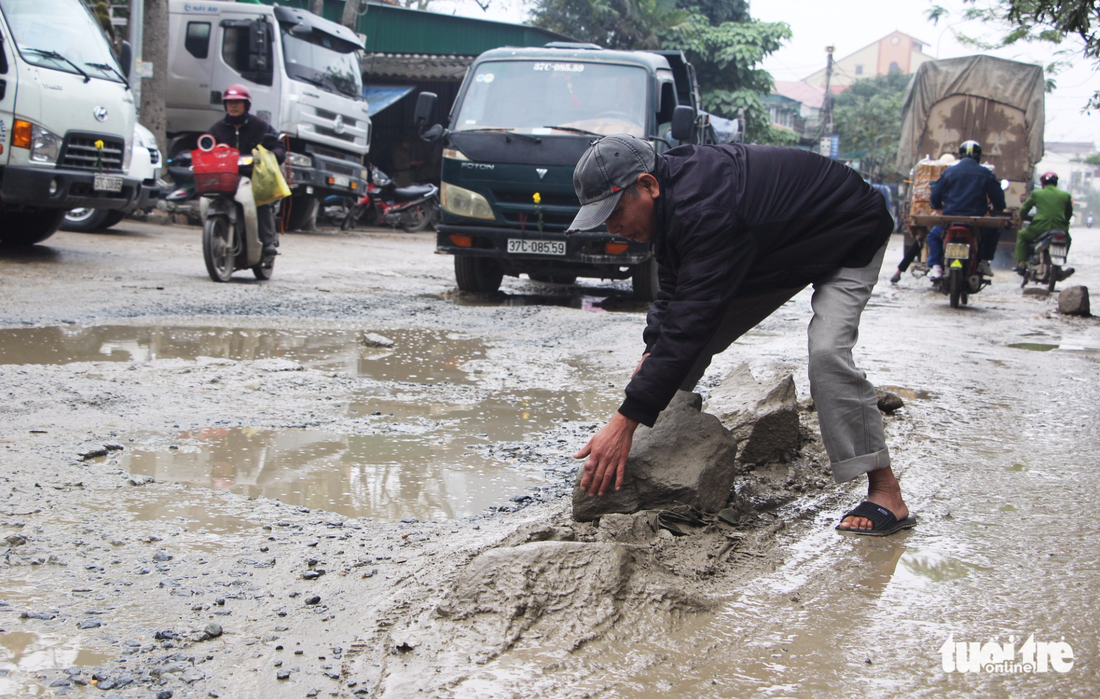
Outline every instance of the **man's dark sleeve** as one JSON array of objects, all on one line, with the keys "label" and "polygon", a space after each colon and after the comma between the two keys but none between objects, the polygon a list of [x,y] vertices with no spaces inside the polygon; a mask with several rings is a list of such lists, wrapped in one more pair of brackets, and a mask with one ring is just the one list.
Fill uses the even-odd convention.
[{"label": "man's dark sleeve", "polygon": [[945,172],[943,175],[932,184],[931,189],[930,204],[932,208],[938,210],[943,208],[943,197],[949,188],[947,183],[948,178]]},{"label": "man's dark sleeve", "polygon": [[267,124],[261,143],[265,148],[274,154],[279,164],[281,164],[285,161],[286,151],[283,142],[279,139],[278,134],[270,124]]},{"label": "man's dark sleeve", "polygon": [[671,269],[659,264],[658,271],[659,286],[657,297],[651,306],[647,314],[647,325],[643,332],[643,339],[646,353],[650,352],[660,335],[662,322],[667,312],[668,305],[672,298],[676,287],[675,276]]},{"label": "man's dark sleeve", "polygon": [[1006,202],[1004,194],[999,181],[994,174],[990,172],[990,176],[987,180],[987,194],[994,210],[998,212],[1003,211],[1006,207]]},{"label": "man's dark sleeve", "polygon": [[[670,402],[704,348],[713,336],[724,313],[740,288],[757,254],[756,246],[750,236],[739,231],[734,211],[725,208],[711,207],[703,211],[697,211],[680,222],[677,249],[680,262],[674,289],[663,306],[658,334],[649,349],[650,355],[626,388],[626,398],[618,412],[651,427],[658,415]],[[647,330],[653,336],[651,325]]]}]

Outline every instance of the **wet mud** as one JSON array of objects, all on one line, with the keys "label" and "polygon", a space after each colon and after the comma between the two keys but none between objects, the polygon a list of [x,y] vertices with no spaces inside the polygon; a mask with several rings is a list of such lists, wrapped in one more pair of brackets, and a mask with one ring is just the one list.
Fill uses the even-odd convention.
[{"label": "wet mud", "polygon": [[[430,236],[387,233],[288,235],[272,282],[217,285],[205,278],[194,228],[125,223],[108,235],[57,234],[41,251],[0,254],[0,504],[0,694],[16,696],[442,696],[789,696],[1097,693],[1100,530],[1090,515],[1098,478],[1100,322],[1057,315],[1057,296],[1022,294],[1014,275],[999,269],[993,285],[955,311],[921,279],[886,282],[902,249],[893,240],[882,279],[866,311],[856,358],[876,385],[900,397],[905,405],[885,417],[893,464],[920,525],[888,540],[839,535],[831,529],[860,497],[862,484],[831,484],[804,378],[808,294],[801,294],[717,360],[699,386],[705,397],[731,367],[746,361],[758,377],[794,374],[805,440],[797,456],[748,469],[735,486],[743,504],[733,521],[707,519],[677,535],[646,514],[573,523],[568,502],[577,465],[570,456],[616,407],[639,352],[644,313],[623,283],[588,281],[566,287],[507,278],[501,294],[475,298],[455,292],[449,258],[433,255]],[[1011,645],[1014,659],[1027,639],[1072,646],[1073,666],[945,668],[945,642]],[[1073,282],[1100,292],[1100,233],[1075,232]]]}]

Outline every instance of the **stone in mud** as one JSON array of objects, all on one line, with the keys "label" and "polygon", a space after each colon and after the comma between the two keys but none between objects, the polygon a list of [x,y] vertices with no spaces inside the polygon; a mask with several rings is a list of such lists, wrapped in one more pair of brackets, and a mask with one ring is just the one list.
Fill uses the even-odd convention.
[{"label": "stone in mud", "polygon": [[880,411],[884,413],[891,414],[904,406],[904,402],[901,397],[891,392],[876,388],[877,404]]},{"label": "stone in mud", "polygon": [[1059,313],[1067,315],[1072,315],[1089,316],[1091,312],[1088,287],[1078,285],[1067,288],[1060,292],[1059,297]]},{"label": "stone in mud", "polygon": [[222,635],[223,631],[222,627],[216,623],[212,623],[207,625],[204,629],[204,633],[207,638],[216,638]]},{"label": "stone in mud", "polygon": [[373,333],[364,333],[360,339],[360,344],[365,347],[376,348],[388,348],[392,347],[396,344],[392,339]]},{"label": "stone in mud", "polygon": [[573,494],[573,517],[578,521],[588,521],[609,513],[631,513],[649,509],[663,509],[687,505],[704,512],[714,512],[725,506],[736,474],[736,444],[730,432],[712,415],[700,412],[702,398],[696,393],[678,392],[668,407],[660,415],[653,428],[640,427],[635,434],[622,488],[617,491],[611,487],[603,496],[589,497],[580,487],[583,468],[578,474]]},{"label": "stone in mud", "polygon": [[711,394],[707,402],[707,411],[717,416],[724,426],[730,430],[737,444],[740,463],[753,464],[783,461],[788,454],[801,448],[797,399],[793,377],[789,374],[775,382],[761,382],[754,378],[747,364],[742,363],[734,367]]},{"label": "stone in mud", "polygon": [[609,628],[619,616],[619,603],[626,591],[633,569],[632,560],[627,548],[618,544],[545,541],[507,548],[493,548],[475,557],[462,572],[446,602],[436,609],[439,616],[458,622],[469,621],[484,644],[500,652],[508,648],[541,619],[554,622],[539,626],[543,637],[556,633],[580,641],[590,637],[599,630]]}]

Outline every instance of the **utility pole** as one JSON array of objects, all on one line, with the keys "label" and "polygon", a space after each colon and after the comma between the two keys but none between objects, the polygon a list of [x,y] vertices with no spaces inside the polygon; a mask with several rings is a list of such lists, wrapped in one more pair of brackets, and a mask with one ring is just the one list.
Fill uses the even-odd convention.
[{"label": "utility pole", "polygon": [[823,112],[819,132],[819,153],[828,157],[832,157],[832,147],[834,127],[833,118],[833,97],[831,91],[831,78],[833,71],[833,60],[834,46],[826,46],[827,58],[827,65],[825,79],[825,92],[823,102]]}]

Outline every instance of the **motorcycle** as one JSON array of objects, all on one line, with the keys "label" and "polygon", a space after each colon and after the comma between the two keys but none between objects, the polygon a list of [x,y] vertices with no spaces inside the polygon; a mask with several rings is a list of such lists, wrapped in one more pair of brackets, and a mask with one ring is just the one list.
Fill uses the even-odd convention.
[{"label": "motorcycle", "polygon": [[165,202],[165,209],[170,214],[183,214],[189,222],[195,224],[200,223],[198,195],[195,190],[194,177],[192,170],[192,159],[190,151],[184,151],[167,160],[167,170],[175,185],[169,189],[162,190],[161,195]]},{"label": "motorcycle", "polygon": [[1066,230],[1052,229],[1042,234],[1030,247],[1030,252],[1021,273],[1023,277],[1021,287],[1025,287],[1029,282],[1047,285],[1048,291],[1053,292],[1057,283],[1071,276],[1075,270],[1070,267],[1065,267],[1072,238]]},{"label": "motorcycle", "polygon": [[979,264],[978,254],[981,232],[978,226],[957,221],[949,223],[944,234],[944,275],[940,280],[940,290],[948,295],[951,308],[957,308],[961,305],[966,305],[970,294],[977,293],[991,283],[991,279],[983,274]]},{"label": "motorcycle", "polygon": [[365,194],[348,211],[341,224],[341,230],[349,230],[357,224],[399,226],[407,232],[417,232],[438,224],[441,216],[438,187],[431,183],[398,188],[390,178],[373,166],[372,175]]},{"label": "motorcycle", "polygon": [[1091,228],[1094,222],[1094,217],[1091,213],[1087,215],[1086,220],[1086,224],[1087,228]]},{"label": "motorcycle", "polygon": [[241,156],[238,151],[224,144],[215,145],[212,135],[205,134],[198,139],[198,150],[192,151],[193,168],[196,190],[201,196],[200,207],[203,224],[203,254],[209,276],[216,282],[228,282],[234,272],[243,269],[250,269],[258,280],[266,280],[272,278],[275,256],[263,257],[256,206],[251,187],[252,155]]}]

